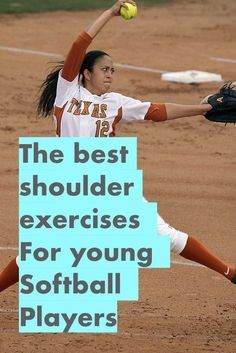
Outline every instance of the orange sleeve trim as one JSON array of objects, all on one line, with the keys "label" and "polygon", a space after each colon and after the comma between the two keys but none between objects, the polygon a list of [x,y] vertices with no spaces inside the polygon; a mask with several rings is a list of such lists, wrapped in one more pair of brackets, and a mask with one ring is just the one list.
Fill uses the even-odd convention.
[{"label": "orange sleeve trim", "polygon": [[61,135],[61,123],[62,117],[65,107],[67,103],[67,101],[61,108],[56,106],[54,108],[54,115],[56,118],[57,125],[56,126],[56,133],[59,138]]},{"label": "orange sleeve trim", "polygon": [[151,105],[146,114],[144,118],[146,120],[151,120],[157,122],[163,121],[167,120],[167,115],[166,108],[165,104],[161,103],[151,103]]},{"label": "orange sleeve trim", "polygon": [[72,45],[72,46],[66,58],[62,71],[62,77],[66,80],[71,82],[78,76],[82,63],[84,59],[85,53],[92,40],[88,33],[84,32],[81,32],[77,38]]},{"label": "orange sleeve trim", "polygon": [[79,35],[75,41],[75,42],[79,41],[80,43],[81,38],[85,41],[86,41],[88,45],[92,42],[92,37],[90,37],[90,36],[87,32],[83,31],[79,34]]},{"label": "orange sleeve trim", "polygon": [[113,122],[112,127],[112,131],[109,135],[110,137],[114,137],[115,136],[115,132],[116,126],[120,121],[122,118],[122,113],[123,115],[122,108],[121,106],[118,110],[118,113]]}]

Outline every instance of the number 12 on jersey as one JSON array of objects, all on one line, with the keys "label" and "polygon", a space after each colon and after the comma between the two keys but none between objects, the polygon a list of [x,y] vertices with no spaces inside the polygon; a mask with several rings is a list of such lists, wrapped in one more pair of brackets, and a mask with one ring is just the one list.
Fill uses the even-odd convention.
[{"label": "number 12 on jersey", "polygon": [[96,122],[96,128],[95,137],[106,137],[109,135],[105,134],[109,131],[110,126],[108,121],[104,121],[98,120]]}]

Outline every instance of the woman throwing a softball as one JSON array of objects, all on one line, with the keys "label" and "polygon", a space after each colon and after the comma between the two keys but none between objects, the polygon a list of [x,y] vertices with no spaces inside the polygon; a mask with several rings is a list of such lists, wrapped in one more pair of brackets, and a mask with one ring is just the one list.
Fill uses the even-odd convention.
[{"label": "woman throwing a softball", "polygon": [[[109,21],[115,16],[119,16],[121,7],[125,6],[124,1],[118,0],[110,9],[106,10],[89,26],[81,32],[73,44],[64,62],[53,70],[47,77],[43,84],[38,106],[38,112],[46,117],[52,114],[55,122],[57,136],[62,137],[111,137],[115,135],[115,128],[120,121],[151,120],[156,122],[198,115],[202,115],[213,108],[210,104],[195,105],[183,105],[167,103],[163,104],[144,102],[110,91],[113,78],[114,69],[112,59],[107,53],[98,50],[86,52],[93,39],[105,25]],[[201,264],[221,274],[236,285],[236,268],[224,262],[216,256],[194,237],[171,227],[158,214],[157,231],[159,235],[169,235],[171,242],[171,251],[191,260]],[[14,258],[0,275],[0,291],[5,289],[18,281],[18,267]],[[130,0],[129,4],[136,4]]]}]

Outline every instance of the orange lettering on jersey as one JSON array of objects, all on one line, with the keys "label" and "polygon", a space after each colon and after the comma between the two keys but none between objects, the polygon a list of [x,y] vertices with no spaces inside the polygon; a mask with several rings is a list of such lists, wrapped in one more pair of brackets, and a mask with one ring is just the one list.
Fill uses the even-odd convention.
[{"label": "orange lettering on jersey", "polygon": [[81,113],[81,115],[89,115],[89,108],[92,103],[93,102],[84,101],[84,107]]},{"label": "orange lettering on jersey", "polygon": [[99,104],[94,104],[94,108],[92,113],[91,116],[95,118],[98,118],[99,116]]},{"label": "orange lettering on jersey", "polygon": [[74,97],[71,101],[71,104],[68,110],[66,111],[68,112],[72,112],[72,110],[74,106],[78,106],[79,104],[78,99],[77,101]]},{"label": "orange lettering on jersey", "polygon": [[80,115],[81,113],[81,106],[79,103],[79,105],[73,113],[73,115]]},{"label": "orange lettering on jersey", "polygon": [[101,104],[101,111],[99,115],[100,118],[106,118],[107,117],[106,113],[107,109],[107,104]]}]

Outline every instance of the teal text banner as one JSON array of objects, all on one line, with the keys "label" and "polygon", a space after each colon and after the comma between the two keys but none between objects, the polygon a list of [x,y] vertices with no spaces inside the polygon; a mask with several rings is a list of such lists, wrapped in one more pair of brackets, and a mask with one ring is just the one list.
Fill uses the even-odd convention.
[{"label": "teal text banner", "polygon": [[117,301],[139,300],[139,290],[138,273],[143,268],[170,268],[170,238],[157,235],[157,204],[146,202],[143,196],[142,171],[137,169],[137,140],[133,138],[116,138],[108,139],[86,138],[39,138],[21,138],[19,144],[19,265],[20,269],[19,290],[19,332],[86,332],[100,333],[117,332]]}]

